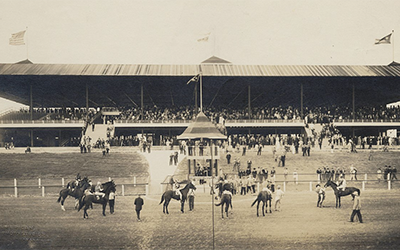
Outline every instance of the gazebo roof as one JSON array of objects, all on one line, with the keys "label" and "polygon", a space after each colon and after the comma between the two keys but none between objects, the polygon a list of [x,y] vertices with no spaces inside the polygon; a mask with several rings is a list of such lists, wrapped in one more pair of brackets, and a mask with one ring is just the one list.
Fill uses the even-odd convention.
[{"label": "gazebo roof", "polygon": [[227,139],[227,136],[221,133],[215,126],[205,115],[203,112],[200,112],[194,120],[194,122],[190,123],[190,124],[182,134],[177,137],[177,139],[181,140],[190,139]]}]

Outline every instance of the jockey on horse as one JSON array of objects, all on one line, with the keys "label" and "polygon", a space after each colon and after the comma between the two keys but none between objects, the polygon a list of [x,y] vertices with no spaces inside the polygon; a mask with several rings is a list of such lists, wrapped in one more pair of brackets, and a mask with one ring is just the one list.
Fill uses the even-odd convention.
[{"label": "jockey on horse", "polygon": [[346,182],[345,178],[343,176],[342,174],[339,179],[337,190],[338,188],[339,192],[344,191],[345,191],[347,185]]}]

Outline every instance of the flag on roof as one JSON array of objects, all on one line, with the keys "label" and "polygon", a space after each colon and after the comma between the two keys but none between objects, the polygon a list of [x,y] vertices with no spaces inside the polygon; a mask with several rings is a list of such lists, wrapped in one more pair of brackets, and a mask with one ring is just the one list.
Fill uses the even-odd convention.
[{"label": "flag on roof", "polygon": [[12,45],[25,45],[24,38],[24,37],[26,30],[22,31],[21,31],[17,33],[12,34],[12,36],[9,40],[9,44]]},{"label": "flag on roof", "polygon": [[192,82],[198,82],[199,78],[200,75],[198,73],[197,75],[191,78],[187,83],[188,84],[190,84]]},{"label": "flag on roof", "polygon": [[391,43],[390,38],[391,40],[392,33],[390,33],[390,34],[380,39],[376,39],[375,44],[375,45],[380,44],[389,44]]},{"label": "flag on roof", "polygon": [[209,37],[211,33],[206,34],[204,37],[203,37],[199,39],[196,40],[199,42],[207,42],[209,39]]}]

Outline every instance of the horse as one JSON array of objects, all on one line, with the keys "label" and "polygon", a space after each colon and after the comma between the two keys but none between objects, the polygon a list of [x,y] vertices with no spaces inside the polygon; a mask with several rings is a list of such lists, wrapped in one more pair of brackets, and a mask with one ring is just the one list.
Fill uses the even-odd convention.
[{"label": "horse", "polygon": [[359,196],[360,195],[360,191],[358,188],[352,187],[346,187],[344,191],[340,190],[338,190],[337,185],[336,183],[331,180],[328,180],[326,184],[324,186],[325,188],[329,186],[332,188],[335,194],[336,198],[336,208],[341,207],[341,199],[340,197],[349,195],[353,195],[352,196],[354,200],[354,197],[353,192],[357,191]]},{"label": "horse", "polygon": [[[257,197],[253,203],[251,205],[252,208],[257,201],[257,217],[259,217],[259,206],[261,201],[262,203],[262,211],[264,217],[266,211],[268,214],[268,201],[269,203],[269,212],[272,213],[271,204],[272,197],[270,193],[267,191],[260,191]],[[264,210],[265,207],[265,212]]]},{"label": "horse", "polygon": [[59,193],[59,197],[57,201],[59,204],[61,200],[61,208],[64,212],[65,211],[64,204],[65,200],[68,196],[69,195],[75,198],[76,200],[75,205],[75,209],[77,209],[79,204],[79,200],[83,195],[85,190],[90,187],[89,180],[85,176],[77,185],[75,180],[74,180],[68,183],[67,188],[62,189]]},{"label": "horse", "polygon": [[232,209],[232,195],[228,193],[223,192],[221,196],[221,199],[219,204],[215,204],[215,206],[221,206],[221,211],[222,219],[224,219],[224,207],[225,205],[225,209],[226,217],[228,217],[228,211],[230,206]]},{"label": "horse", "polygon": [[97,203],[102,205],[103,210],[102,211],[102,216],[106,216],[105,212],[107,204],[109,200],[109,196],[110,192],[116,192],[116,185],[113,180],[107,182],[102,184],[103,188],[103,193],[105,193],[104,197],[96,197],[96,195],[85,195],[87,196],[81,198],[79,202],[79,205],[78,212],[84,207],[83,219],[88,218],[89,218],[87,211],[89,207],[93,207],[92,203]]},{"label": "horse", "polygon": [[[184,213],[184,204],[187,198],[187,196],[189,189],[193,189],[196,190],[196,188],[190,180],[189,183],[187,183],[183,189],[180,189],[180,191],[182,195],[182,199],[181,201],[180,199],[180,196],[176,194],[176,192],[172,190],[168,190],[163,193],[159,205],[162,203],[163,203],[163,213],[169,214],[168,210],[168,206],[171,200],[172,199],[180,200],[180,202],[181,202],[181,212]],[[185,183],[185,181],[181,183],[181,184]]]}]

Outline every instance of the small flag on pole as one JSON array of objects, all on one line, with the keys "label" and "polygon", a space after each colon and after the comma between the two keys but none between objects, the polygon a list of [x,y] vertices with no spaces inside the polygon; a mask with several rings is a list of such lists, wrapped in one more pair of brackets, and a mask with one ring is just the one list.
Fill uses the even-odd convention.
[{"label": "small flag on pole", "polygon": [[199,77],[200,75],[199,74],[195,76],[190,79],[187,83],[188,84],[190,84],[192,82],[198,82],[199,81]]},{"label": "small flag on pole", "polygon": [[12,34],[12,36],[9,40],[9,44],[12,45],[25,45],[24,38],[24,37],[26,30],[16,33]]},{"label": "small flag on pole", "polygon": [[203,37],[199,39],[196,40],[199,42],[207,42],[209,39],[209,37],[211,33],[206,34],[204,37]]},{"label": "small flag on pole", "polygon": [[390,34],[380,39],[376,39],[375,44],[375,45],[380,44],[391,44],[391,40],[390,42],[392,34],[391,32]]}]

